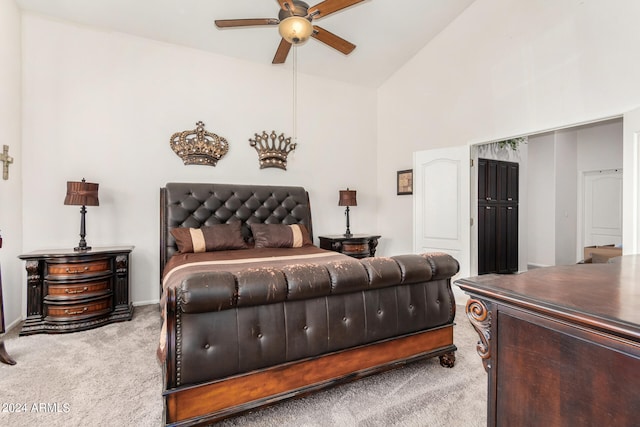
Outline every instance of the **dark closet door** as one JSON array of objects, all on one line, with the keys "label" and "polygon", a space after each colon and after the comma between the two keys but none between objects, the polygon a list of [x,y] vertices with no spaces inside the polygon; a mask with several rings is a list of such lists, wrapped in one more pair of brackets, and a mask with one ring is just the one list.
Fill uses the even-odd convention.
[{"label": "dark closet door", "polygon": [[478,274],[495,273],[512,273],[518,271],[518,203],[519,167],[518,163],[486,159],[479,159],[478,164]]},{"label": "dark closet door", "polygon": [[496,272],[498,268],[496,255],[497,243],[497,215],[498,209],[494,206],[479,206],[478,215],[479,234],[478,239],[478,273],[481,274]]},{"label": "dark closet door", "polygon": [[518,268],[518,206],[511,206],[501,205],[496,208],[496,259],[495,272],[503,274],[517,272]]}]

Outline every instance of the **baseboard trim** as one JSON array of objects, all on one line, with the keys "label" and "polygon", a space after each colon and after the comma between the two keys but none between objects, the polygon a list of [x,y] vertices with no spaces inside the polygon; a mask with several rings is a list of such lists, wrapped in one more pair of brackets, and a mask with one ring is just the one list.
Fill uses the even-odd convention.
[{"label": "baseboard trim", "polygon": [[528,263],[527,265],[527,269],[530,270],[538,268],[541,268],[550,267],[550,265],[546,265],[533,263]]},{"label": "baseboard trim", "polygon": [[157,299],[153,300],[141,301],[134,302],[132,303],[134,307],[137,306],[143,306],[148,305],[159,304],[159,300]]},{"label": "baseboard trim", "polygon": [[8,325],[5,326],[5,333],[11,332],[10,331],[14,328],[20,326],[20,325],[24,319],[20,318],[16,319]]}]

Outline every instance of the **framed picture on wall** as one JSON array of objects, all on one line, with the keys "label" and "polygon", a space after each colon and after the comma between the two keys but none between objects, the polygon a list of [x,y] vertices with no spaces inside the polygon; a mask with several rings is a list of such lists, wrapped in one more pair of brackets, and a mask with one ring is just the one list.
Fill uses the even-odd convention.
[{"label": "framed picture on wall", "polygon": [[413,194],[413,173],[412,168],[408,170],[402,170],[397,172],[397,195],[409,195]]}]

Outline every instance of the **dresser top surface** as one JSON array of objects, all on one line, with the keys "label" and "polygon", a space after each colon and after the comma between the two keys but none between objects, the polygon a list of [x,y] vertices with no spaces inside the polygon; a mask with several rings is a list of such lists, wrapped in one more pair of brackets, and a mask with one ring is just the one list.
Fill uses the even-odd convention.
[{"label": "dresser top surface", "polygon": [[120,253],[130,253],[134,248],[134,246],[115,246],[111,247],[95,247],[90,250],[84,251],[76,251],[72,248],[55,249],[37,250],[17,256],[21,259],[46,258],[71,257],[82,257],[84,256],[89,257],[95,255],[104,255]]},{"label": "dresser top surface", "polygon": [[455,284],[468,293],[500,302],[523,307],[554,317],[577,319],[601,329],[614,330],[622,329],[624,335],[629,335],[636,339],[640,339],[640,255],[628,255],[614,259],[613,263],[597,264],[581,264],[533,269],[522,274],[504,275],[490,274],[457,280]]}]

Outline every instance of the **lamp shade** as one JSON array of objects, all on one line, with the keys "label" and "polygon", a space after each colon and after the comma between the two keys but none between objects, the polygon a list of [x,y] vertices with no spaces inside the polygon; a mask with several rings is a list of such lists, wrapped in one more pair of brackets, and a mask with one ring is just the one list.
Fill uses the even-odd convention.
[{"label": "lamp shade", "polygon": [[278,26],[279,33],[286,41],[292,44],[301,44],[307,41],[313,32],[313,26],[309,20],[300,16],[290,16],[281,21]]},{"label": "lamp shade", "polygon": [[356,191],[347,189],[348,190],[340,190],[339,193],[339,206],[357,206],[356,193]]},{"label": "lamp shade", "polygon": [[99,206],[98,191],[99,184],[86,182],[84,179],[80,182],[67,181],[67,190],[64,202],[65,205],[87,206]]}]

